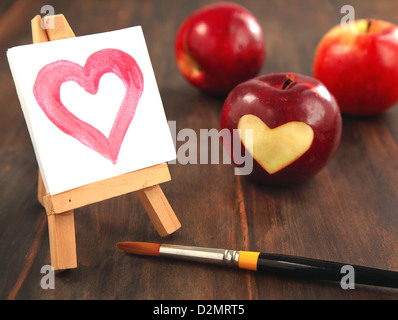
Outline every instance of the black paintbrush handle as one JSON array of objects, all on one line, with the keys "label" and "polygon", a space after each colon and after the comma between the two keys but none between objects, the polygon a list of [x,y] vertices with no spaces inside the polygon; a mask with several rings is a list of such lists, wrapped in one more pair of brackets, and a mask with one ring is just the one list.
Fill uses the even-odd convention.
[{"label": "black paintbrush handle", "polygon": [[[304,278],[314,280],[336,281],[340,282],[346,273],[341,273],[343,266],[348,265],[342,263],[306,258],[283,255],[260,253],[257,263],[257,270],[277,275]],[[357,284],[362,284],[387,287],[394,288],[398,288],[398,272],[378,269],[354,265],[349,265],[354,268],[354,282]]]}]

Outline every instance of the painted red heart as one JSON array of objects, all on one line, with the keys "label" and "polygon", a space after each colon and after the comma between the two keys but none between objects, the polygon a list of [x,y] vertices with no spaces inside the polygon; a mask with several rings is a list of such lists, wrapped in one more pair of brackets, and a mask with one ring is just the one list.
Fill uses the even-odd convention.
[{"label": "painted red heart", "polygon": [[[104,49],[94,53],[88,58],[84,67],[67,60],[60,60],[49,64],[42,68],[38,74],[34,85],[33,92],[38,104],[52,123],[65,133],[73,137],[82,143],[116,164],[120,149],[127,131],[134,117],[138,103],[143,93],[144,83],[143,75],[135,59],[125,52],[115,49]],[[69,80],[77,83],[89,93],[95,95],[98,91],[100,79],[105,73],[113,73],[121,79],[126,89],[124,99],[117,114],[108,137],[91,125],[83,121],[70,112],[62,103],[60,97],[61,85]]]}]

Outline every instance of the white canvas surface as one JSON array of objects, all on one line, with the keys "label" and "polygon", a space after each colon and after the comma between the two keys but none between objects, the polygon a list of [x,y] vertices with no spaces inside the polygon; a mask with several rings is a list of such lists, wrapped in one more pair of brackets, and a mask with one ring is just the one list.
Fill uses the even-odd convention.
[{"label": "white canvas surface", "polygon": [[[176,154],[143,33],[141,27],[133,27],[116,31],[49,42],[16,47],[8,50],[7,55],[22,108],[32,141],[38,163],[47,191],[53,195],[88,184],[176,159]],[[39,72],[45,67],[61,60],[77,64],[83,68],[91,55],[108,49],[121,51],[134,59],[143,75],[143,90],[135,111],[134,116],[124,136],[116,160],[112,161],[60,129],[43,110],[33,89],[37,84]],[[105,73],[100,79],[98,93],[90,94],[75,81],[67,81],[62,84],[59,94],[62,105],[77,118],[100,131],[105,137],[109,137],[111,129],[128,90],[121,79],[113,73]]]}]

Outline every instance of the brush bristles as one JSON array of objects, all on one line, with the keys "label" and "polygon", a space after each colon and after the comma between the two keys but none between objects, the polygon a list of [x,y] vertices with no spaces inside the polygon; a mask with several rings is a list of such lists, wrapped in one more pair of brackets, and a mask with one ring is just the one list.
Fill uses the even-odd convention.
[{"label": "brush bristles", "polygon": [[117,248],[126,252],[139,255],[152,256],[159,256],[159,250],[161,245],[159,244],[152,243],[132,242],[120,242],[122,243],[117,243]]}]

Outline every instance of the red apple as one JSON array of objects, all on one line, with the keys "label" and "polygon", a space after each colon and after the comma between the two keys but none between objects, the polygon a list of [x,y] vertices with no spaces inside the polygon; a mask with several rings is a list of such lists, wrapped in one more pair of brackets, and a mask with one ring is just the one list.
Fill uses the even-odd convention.
[{"label": "red apple", "polygon": [[315,56],[313,68],[314,77],[323,82],[336,99],[343,113],[354,115],[375,115],[383,113],[398,102],[398,27],[391,23],[379,20],[356,20],[352,28],[344,28],[339,25],[330,30],[322,39],[318,46]]},{"label": "red apple", "polygon": [[265,41],[261,27],[253,15],[246,9],[236,4],[222,2],[206,6],[191,14],[181,25],[176,36],[175,49],[177,64],[182,75],[193,85],[206,93],[222,96],[226,96],[236,85],[257,75],[263,65],[266,55]]},{"label": "red apple", "polygon": [[[341,114],[337,102],[322,83],[315,79],[304,75],[283,73],[266,75],[249,80],[239,85],[231,91],[226,100],[221,114],[221,129],[228,129],[231,135],[239,129],[239,143],[227,143],[224,139],[224,145],[233,160],[235,151],[242,153],[249,152],[254,160],[253,170],[250,176],[255,179],[268,184],[279,185],[292,185],[304,182],[317,174],[326,164],[336,150],[340,142],[342,127]],[[246,139],[245,129],[253,130],[253,139]]]}]

